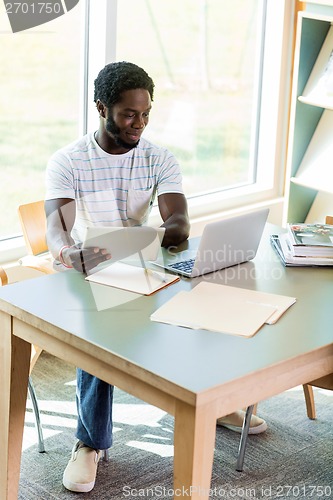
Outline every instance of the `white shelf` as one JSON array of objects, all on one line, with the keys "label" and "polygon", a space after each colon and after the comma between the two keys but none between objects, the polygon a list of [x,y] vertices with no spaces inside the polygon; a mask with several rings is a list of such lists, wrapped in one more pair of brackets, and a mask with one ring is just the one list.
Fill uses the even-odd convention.
[{"label": "white shelf", "polygon": [[303,92],[303,95],[298,97],[299,101],[309,104],[329,109],[333,109],[333,26],[331,25],[315,63]]},{"label": "white shelf", "polygon": [[285,197],[286,203],[283,223],[324,218],[325,214],[331,213],[331,209],[333,201],[333,0],[331,0],[331,9],[328,2],[321,1],[308,3],[326,4],[326,8],[307,8],[298,13],[298,21],[296,35],[293,78],[293,87],[290,120],[288,152],[286,174]]},{"label": "white shelf", "polygon": [[316,191],[322,191],[326,193],[330,193],[333,194],[333,186],[330,186],[328,183],[321,179],[317,179],[317,182],[307,182],[306,180],[300,179],[296,177],[291,177],[289,181],[295,184],[305,187],[310,188]]},{"label": "white shelf", "polygon": [[331,214],[333,210],[333,193],[326,193],[320,190],[317,194],[304,222],[309,223],[325,223],[325,219],[327,215]]},{"label": "white shelf", "polygon": [[333,0],[306,0],[306,3],[315,4],[320,5],[333,6]]},{"label": "white shelf", "polygon": [[317,190],[321,190],[327,192],[333,192],[333,172],[332,168],[333,158],[333,111],[329,110],[324,110],[299,167],[296,176],[291,178],[291,182]]},{"label": "white shelf", "polygon": [[311,97],[313,98],[303,96],[299,96],[298,99],[299,101],[309,105],[325,108],[331,110],[333,110],[333,95],[332,97],[322,96],[317,98],[315,97]]}]

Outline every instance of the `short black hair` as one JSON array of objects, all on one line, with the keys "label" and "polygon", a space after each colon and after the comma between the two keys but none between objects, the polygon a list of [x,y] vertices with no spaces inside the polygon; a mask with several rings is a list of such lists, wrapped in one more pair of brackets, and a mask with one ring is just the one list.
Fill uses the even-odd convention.
[{"label": "short black hair", "polygon": [[94,82],[94,100],[96,103],[98,99],[109,108],[121,100],[121,94],[125,91],[135,89],[144,89],[148,91],[152,100],[153,100],[154,88],[154,82],[147,72],[135,64],[125,61],[107,64],[100,72]]}]

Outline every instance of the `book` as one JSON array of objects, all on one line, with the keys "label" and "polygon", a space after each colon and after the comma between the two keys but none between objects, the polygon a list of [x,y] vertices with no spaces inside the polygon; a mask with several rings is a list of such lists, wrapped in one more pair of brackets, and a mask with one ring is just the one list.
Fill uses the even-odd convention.
[{"label": "book", "polygon": [[272,324],[297,300],[293,297],[289,297],[208,282],[201,282],[190,291],[181,291],[151,315],[151,320],[193,329],[201,329],[216,332],[247,337],[253,337],[265,323]]},{"label": "book", "polygon": [[157,271],[128,264],[121,262],[116,262],[90,275],[85,278],[87,281],[116,288],[143,295],[150,295],[174,283],[180,279],[177,275]]},{"label": "book", "polygon": [[292,267],[303,266],[313,267],[320,266],[333,266],[333,258],[313,257],[299,257],[293,255],[292,246],[289,240],[288,234],[286,233],[281,235],[271,235],[270,240],[273,248],[279,257],[284,266],[290,266],[294,266]]},{"label": "book", "polygon": [[320,257],[333,258],[333,225],[325,224],[288,223],[287,228],[292,252],[294,256],[305,257]]}]

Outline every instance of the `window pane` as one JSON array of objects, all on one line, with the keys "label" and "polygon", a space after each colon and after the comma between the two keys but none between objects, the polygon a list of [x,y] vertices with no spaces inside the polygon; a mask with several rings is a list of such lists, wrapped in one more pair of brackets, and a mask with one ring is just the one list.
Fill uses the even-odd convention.
[{"label": "window pane", "polygon": [[259,48],[261,31],[258,27],[258,19],[262,14],[262,3],[255,0],[178,0],[120,0],[118,4],[117,47],[117,60],[128,60],[142,66],[154,79],[156,86],[155,101],[145,136],[152,141],[168,147],[180,161],[184,178],[184,186],[187,195],[219,190],[253,182],[255,174],[251,160],[255,127],[254,112],[257,107],[255,100],[256,58]]},{"label": "window pane", "polygon": [[1,90],[0,101],[0,160],[1,164],[0,231],[0,239],[21,232],[17,214],[17,205],[44,198],[44,176],[47,160],[54,151],[77,138],[79,119],[79,76],[81,21],[80,3],[73,10],[55,20],[37,28],[13,34],[9,30],[9,23],[6,22],[4,9],[2,13],[0,27],[0,86]]}]

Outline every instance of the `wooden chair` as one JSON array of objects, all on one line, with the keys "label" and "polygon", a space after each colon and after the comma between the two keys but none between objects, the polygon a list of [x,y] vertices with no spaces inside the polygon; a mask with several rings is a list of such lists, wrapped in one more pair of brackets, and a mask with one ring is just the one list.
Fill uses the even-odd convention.
[{"label": "wooden chair", "polygon": [[[43,200],[18,206],[18,212],[23,234],[28,251],[28,255],[20,260],[21,265],[21,270],[26,269],[40,273],[47,274],[51,274],[56,272],[53,267],[53,258],[49,252],[46,240],[46,217]],[[45,451],[37,401],[30,377],[28,386],[34,409],[38,434],[39,452]],[[42,350],[34,345],[30,366],[30,373]],[[108,450],[103,450],[102,455],[103,460],[107,462],[109,458]],[[0,268],[0,278],[3,276],[4,270]],[[5,276],[4,281],[3,284],[7,284],[8,280]]]},{"label": "wooden chair", "polygon": [[[316,417],[315,403],[314,399],[314,395],[312,387],[316,387],[324,389],[333,390],[333,373],[329,375],[315,380],[303,385],[303,389],[305,398],[307,414],[310,419],[315,419]],[[326,216],[325,223],[328,224],[333,225],[333,216]]]},{"label": "wooden chair", "polygon": [[[46,217],[44,209],[44,200],[39,201],[19,206],[18,211],[20,221],[24,237],[28,252],[28,255],[20,260],[21,266],[9,266],[5,269],[0,266],[0,287],[18,281],[34,278],[46,274],[55,273],[52,264],[53,260],[48,251],[46,240]],[[40,421],[40,414],[37,400],[31,377],[29,375],[28,385],[28,389],[32,404],[35,417],[38,436],[38,449],[41,453],[45,451],[42,429]],[[30,366],[30,374],[42,350],[36,346],[32,346]]]},{"label": "wooden chair", "polygon": [[316,413],[314,395],[312,386],[316,387],[329,390],[333,390],[333,373],[329,375],[315,380],[303,385],[303,389],[305,398],[307,414],[309,419],[316,419]]},{"label": "wooden chair", "polygon": [[18,213],[28,253],[28,255],[22,258],[21,263],[26,266],[33,267],[46,273],[54,273],[53,264],[53,259],[49,252],[46,240],[46,217],[44,209],[44,200],[38,201],[18,206]]},{"label": "wooden chair", "polygon": [[[43,271],[19,265],[20,266],[10,266],[5,269],[0,266],[0,286],[4,286],[19,281],[35,278],[45,274]],[[37,398],[33,385],[31,377],[29,375],[28,384],[28,390],[32,405],[35,418],[38,441],[38,452],[45,452],[45,449],[43,435]],[[42,351],[38,346],[32,346],[29,374],[31,373]]]},{"label": "wooden chair", "polygon": [[[333,373],[329,375],[315,380],[303,385],[303,389],[305,398],[307,414],[310,419],[316,419],[316,414],[314,396],[312,387],[316,387],[324,389],[333,390]],[[253,406],[249,406],[246,411],[246,414],[244,419],[242,432],[240,441],[237,461],[236,470],[240,472],[243,470],[243,466],[250,422],[252,413],[254,408]],[[328,224],[333,225],[333,216],[326,216],[325,223]]]}]

